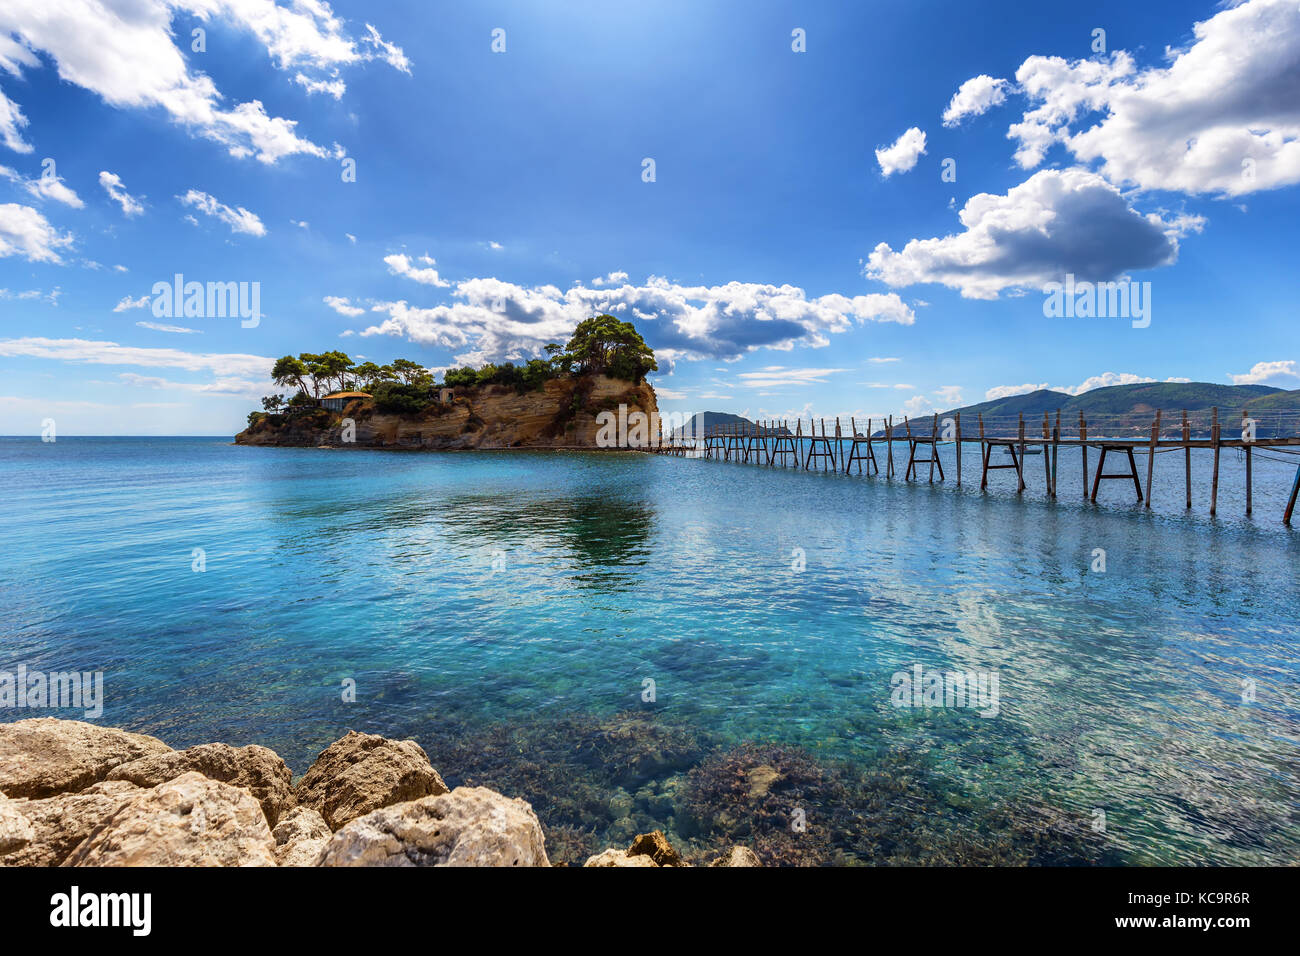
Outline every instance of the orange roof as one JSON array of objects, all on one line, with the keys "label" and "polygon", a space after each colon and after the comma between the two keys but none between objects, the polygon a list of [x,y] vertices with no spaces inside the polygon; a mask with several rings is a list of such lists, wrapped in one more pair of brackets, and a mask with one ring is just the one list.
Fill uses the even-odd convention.
[{"label": "orange roof", "polygon": [[322,400],[326,399],[349,398],[368,398],[372,396],[368,393],[357,391],[348,391],[344,392],[338,392],[323,396]]}]

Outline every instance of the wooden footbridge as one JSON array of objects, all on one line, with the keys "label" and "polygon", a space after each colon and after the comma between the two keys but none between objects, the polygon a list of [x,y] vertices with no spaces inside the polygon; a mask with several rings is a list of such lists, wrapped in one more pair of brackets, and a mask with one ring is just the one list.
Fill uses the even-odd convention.
[{"label": "wooden footbridge", "polygon": [[[929,482],[946,480],[938,448],[947,444],[955,445],[956,485],[961,487],[963,451],[967,445],[978,446],[981,490],[987,489],[991,471],[1014,470],[1018,495],[1028,487],[1029,457],[1042,456],[1045,494],[1056,499],[1061,450],[1080,452],[1083,497],[1095,503],[1102,481],[1131,482],[1137,501],[1151,507],[1156,455],[1182,451],[1185,507],[1192,508],[1192,449],[1212,449],[1213,455],[1208,513],[1217,514],[1221,455],[1224,449],[1240,449],[1245,459],[1245,513],[1253,512],[1253,466],[1255,454],[1298,464],[1283,520],[1289,526],[1300,491],[1300,437],[1256,437],[1259,431],[1279,431],[1294,424],[1294,415],[1275,412],[1253,417],[1243,408],[1240,431],[1225,431],[1216,408],[1192,418],[1185,410],[1176,422],[1157,410],[1146,436],[1134,436],[1131,416],[1089,423],[1082,414],[1065,429],[1060,414],[1044,416],[1040,428],[1030,429],[1022,415],[1016,420],[986,421],[979,415],[976,434],[964,433],[959,412],[942,420],[935,414],[924,429],[905,416],[899,426],[889,416],[874,431],[869,418],[863,431],[851,416],[846,430],[837,416],[829,427],[825,419],[810,419],[807,432],[797,419],[792,430],[787,420],[717,426],[696,437],[659,437],[650,452],[747,464],[873,475],[884,473],[887,480],[896,477],[896,456],[905,481],[919,480],[923,469]],[[1135,452],[1146,454],[1146,486],[1144,491]],[[1095,468],[1089,473],[1089,450],[1097,452]],[[900,445],[906,449],[906,466],[895,452]],[[1106,435],[1107,430],[1128,435]]]}]

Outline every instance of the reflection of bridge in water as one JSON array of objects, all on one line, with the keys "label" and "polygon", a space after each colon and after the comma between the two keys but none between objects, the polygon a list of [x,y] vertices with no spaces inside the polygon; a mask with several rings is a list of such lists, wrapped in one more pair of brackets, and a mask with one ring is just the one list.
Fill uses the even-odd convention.
[{"label": "reflection of bridge in water", "polygon": [[[896,478],[896,445],[907,450],[903,480],[918,480],[924,467],[928,481],[946,481],[939,446],[955,445],[957,487],[961,487],[963,447],[978,444],[980,459],[980,489],[987,488],[990,471],[1014,470],[1018,493],[1026,490],[1027,456],[1042,456],[1046,495],[1056,498],[1060,450],[1078,449],[1081,453],[1083,497],[1095,503],[1102,480],[1131,481],[1137,500],[1150,508],[1156,456],[1182,450],[1186,507],[1192,508],[1192,449],[1213,450],[1209,514],[1217,512],[1221,450],[1240,449],[1245,458],[1245,509],[1248,516],[1253,510],[1253,458],[1257,455],[1298,464],[1283,520],[1289,526],[1300,489],[1300,436],[1294,435],[1297,411],[1272,409],[1268,413],[1253,416],[1243,409],[1240,434],[1225,438],[1217,407],[1190,417],[1185,410],[1177,422],[1166,421],[1161,410],[1156,410],[1147,434],[1139,438],[1131,416],[1103,416],[1090,422],[1082,415],[1064,431],[1059,410],[1053,420],[1047,413],[1033,435],[1021,414],[1015,419],[979,419],[976,434],[963,433],[960,413],[941,419],[935,414],[924,431],[905,416],[900,426],[889,416],[873,431],[871,418],[862,432],[852,416],[845,431],[838,416],[829,427],[825,419],[810,419],[807,432],[799,419],[792,430],[786,420],[716,426],[698,435],[658,435],[649,450],[654,453],[766,466],[880,475],[882,457],[886,479]],[[1146,488],[1144,493],[1135,452],[1146,454]],[[1098,459],[1089,484],[1089,449],[1097,449]],[[1121,471],[1105,471],[1107,459],[1119,461]]]}]

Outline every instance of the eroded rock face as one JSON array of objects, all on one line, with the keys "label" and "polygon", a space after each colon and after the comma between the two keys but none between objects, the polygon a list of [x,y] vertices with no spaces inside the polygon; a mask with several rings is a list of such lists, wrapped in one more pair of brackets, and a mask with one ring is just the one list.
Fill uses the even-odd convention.
[{"label": "eroded rock face", "polygon": [[332,832],[322,816],[314,809],[307,807],[295,807],[284,814],[272,832],[276,844],[275,855],[280,866],[301,867],[314,866],[332,837]]},{"label": "eroded rock face", "polygon": [[135,785],[124,781],[104,781],[77,793],[66,793],[43,799],[15,802],[33,828],[32,839],[23,847],[0,858],[0,862],[9,866],[58,866],[104,820],[140,791]]},{"label": "eroded rock face", "polygon": [[108,780],[125,780],[142,787],[152,787],[190,772],[198,772],[209,778],[249,791],[260,802],[269,826],[274,827],[284,811],[293,805],[292,776],[290,769],[280,757],[268,748],[257,746],[234,747],[221,743],[213,743],[146,757],[117,766],[108,773]]},{"label": "eroded rock face", "polygon": [[69,866],[276,866],[275,844],[260,805],[248,792],[191,771],[154,788],[138,792],[100,822],[64,862]]},{"label": "eroded rock face", "polygon": [[156,738],[83,722],[50,718],[34,718],[0,725],[0,791],[12,798],[44,798],[60,793],[79,791],[105,779],[110,771],[121,764],[149,756],[170,752],[171,748]]},{"label": "eroded rock face", "polygon": [[641,867],[656,868],[659,866],[650,857],[642,855],[629,856],[626,850],[611,848],[599,854],[589,857],[583,867]]},{"label": "eroded rock face", "polygon": [[375,810],[398,803],[448,793],[448,789],[420,746],[412,740],[395,741],[381,736],[351,732],[325,749],[299,782],[294,792],[298,804],[316,809],[334,831],[353,820]]},{"label": "eroded rock face", "polygon": [[390,806],[352,821],[334,834],[320,860],[322,866],[549,866],[541,826],[531,806],[521,799],[511,799],[482,787],[461,787],[449,793]]}]

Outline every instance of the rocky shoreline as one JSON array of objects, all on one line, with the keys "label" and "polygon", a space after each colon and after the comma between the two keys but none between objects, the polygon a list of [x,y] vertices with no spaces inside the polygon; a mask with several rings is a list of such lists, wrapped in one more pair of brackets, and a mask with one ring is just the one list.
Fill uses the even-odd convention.
[{"label": "rocky shoreline", "polygon": [[[483,787],[448,788],[418,743],[351,731],[325,749],[296,784],[289,766],[270,748],[210,743],[177,751],[153,737],[78,721],[36,718],[0,725],[0,866],[550,866],[542,827],[530,803]],[[610,848],[586,860],[588,867],[689,867],[660,831],[638,835],[628,849]],[[709,866],[761,866],[750,849],[737,845]]]}]

